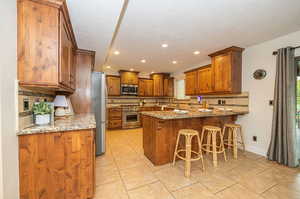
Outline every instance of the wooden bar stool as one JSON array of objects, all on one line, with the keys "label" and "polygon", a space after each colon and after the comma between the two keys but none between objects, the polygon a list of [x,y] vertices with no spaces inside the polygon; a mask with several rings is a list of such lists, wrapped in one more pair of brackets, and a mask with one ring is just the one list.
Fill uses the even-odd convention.
[{"label": "wooden bar stool", "polygon": [[[201,148],[201,144],[199,135],[198,131],[190,129],[180,129],[178,133],[176,145],[174,154],[173,163],[173,167],[175,164],[176,157],[177,157],[185,161],[185,176],[190,178],[191,162],[194,161],[201,159],[203,171],[204,169],[204,165],[202,153]],[[198,152],[194,151],[192,151],[192,140],[194,136],[196,136],[198,144],[199,151]],[[185,136],[185,149],[178,149],[179,142],[180,138],[180,136]],[[184,157],[179,154],[181,152],[185,152],[185,157]],[[197,155],[196,156],[195,158],[190,157],[192,156],[192,153]]]},{"label": "wooden bar stool", "polygon": [[[201,142],[202,150],[207,152],[208,153],[212,153],[213,155],[213,166],[216,167],[217,167],[217,154],[219,153],[223,153],[225,161],[227,161],[226,156],[226,154],[223,140],[223,136],[221,128],[214,126],[203,126],[201,137]],[[205,144],[202,143],[206,132],[207,132],[207,136],[206,137],[207,139],[207,143]],[[217,146],[217,136],[221,137],[220,138],[220,144],[221,145]]]},{"label": "wooden bar stool", "polygon": [[[244,139],[243,138],[242,129],[241,125],[237,124],[225,124],[223,128],[223,136],[225,136],[226,130],[228,127],[228,134],[227,139],[224,139],[225,145],[229,146],[228,147],[228,148],[233,147],[233,151],[234,159],[237,159],[237,156],[238,144],[241,144],[243,148],[243,151],[245,151]],[[241,141],[238,141],[238,134],[240,137]]]}]

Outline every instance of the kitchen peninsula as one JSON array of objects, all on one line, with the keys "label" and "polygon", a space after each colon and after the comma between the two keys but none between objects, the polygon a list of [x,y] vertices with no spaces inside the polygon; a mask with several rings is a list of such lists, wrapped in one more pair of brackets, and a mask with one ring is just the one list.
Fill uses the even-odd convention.
[{"label": "kitchen peninsula", "polygon": [[[151,111],[147,112],[142,112],[143,130],[143,141],[144,155],[155,165],[162,165],[171,162],[173,158],[178,132],[181,129],[192,129],[197,130],[200,134],[204,125],[212,125],[222,127],[226,123],[234,123],[236,120],[238,115],[242,115],[248,113],[243,111],[217,111],[207,112],[191,111],[185,114],[179,114],[172,111]],[[197,143],[196,145],[193,139],[192,144],[192,150],[198,151]],[[179,143],[181,149],[184,143]]]}]

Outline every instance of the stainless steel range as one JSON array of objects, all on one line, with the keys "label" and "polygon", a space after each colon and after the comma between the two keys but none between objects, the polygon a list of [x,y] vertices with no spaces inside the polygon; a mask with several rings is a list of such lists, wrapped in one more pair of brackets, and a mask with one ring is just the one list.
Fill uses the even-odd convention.
[{"label": "stainless steel range", "polygon": [[122,128],[137,128],[141,126],[140,119],[139,111],[139,107],[137,106],[132,106],[128,105],[130,106],[123,106],[122,109],[123,113],[122,114]]}]

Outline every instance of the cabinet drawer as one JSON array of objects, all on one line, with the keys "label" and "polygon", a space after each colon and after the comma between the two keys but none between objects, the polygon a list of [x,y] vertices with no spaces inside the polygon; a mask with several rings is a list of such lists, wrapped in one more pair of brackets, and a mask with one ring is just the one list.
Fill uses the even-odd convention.
[{"label": "cabinet drawer", "polygon": [[109,119],[113,119],[117,120],[122,118],[122,112],[120,108],[112,108],[108,110],[108,117]]},{"label": "cabinet drawer", "polygon": [[110,120],[108,123],[108,128],[111,129],[121,128],[122,126],[122,120]]}]

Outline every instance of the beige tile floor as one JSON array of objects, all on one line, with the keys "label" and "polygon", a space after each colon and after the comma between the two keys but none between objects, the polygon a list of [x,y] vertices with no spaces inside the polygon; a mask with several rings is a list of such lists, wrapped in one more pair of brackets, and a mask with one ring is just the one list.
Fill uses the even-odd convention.
[{"label": "beige tile floor", "polygon": [[107,152],[96,159],[96,192],[95,199],[203,199],[300,199],[300,169],[293,169],[281,166],[275,163],[268,161],[263,157],[249,152],[239,152],[238,160],[234,160],[231,155],[231,151],[227,151],[228,160],[226,163],[221,155],[218,157],[219,163],[217,169],[212,166],[211,156],[205,156],[205,171],[201,170],[200,162],[193,162],[192,167],[191,178],[184,178],[184,162],[178,161],[174,167],[169,164],[161,166],[155,166],[143,155],[142,136],[142,129],[129,130],[107,131]]}]

